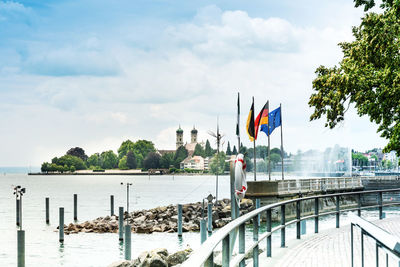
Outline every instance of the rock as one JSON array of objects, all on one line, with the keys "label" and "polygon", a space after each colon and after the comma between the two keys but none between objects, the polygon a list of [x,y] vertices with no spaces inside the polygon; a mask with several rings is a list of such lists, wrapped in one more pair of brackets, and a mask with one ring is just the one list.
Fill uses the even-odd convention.
[{"label": "rock", "polygon": [[136,266],[133,261],[117,261],[119,262],[115,262],[109,265],[108,267],[127,267]]},{"label": "rock", "polygon": [[167,249],[165,248],[157,248],[159,249],[155,249],[150,252],[152,254],[154,253],[160,255],[161,257],[165,256],[163,257],[168,257],[169,254]]},{"label": "rock", "polygon": [[171,217],[170,220],[171,222],[175,222],[175,224],[178,220],[178,216],[176,215],[175,215]]},{"label": "rock", "polygon": [[146,258],[144,262],[143,262],[141,266],[157,267],[168,267],[168,265],[167,261],[162,258],[159,254],[154,253],[150,255],[152,256],[147,258]]},{"label": "rock", "polygon": [[167,261],[170,266],[172,266],[183,263],[188,257],[192,251],[193,250],[189,248],[182,251],[179,251],[168,256]]},{"label": "rock", "polygon": [[146,216],[142,215],[144,216],[141,216],[137,218],[133,219],[133,222],[139,224],[140,224],[146,221]]}]

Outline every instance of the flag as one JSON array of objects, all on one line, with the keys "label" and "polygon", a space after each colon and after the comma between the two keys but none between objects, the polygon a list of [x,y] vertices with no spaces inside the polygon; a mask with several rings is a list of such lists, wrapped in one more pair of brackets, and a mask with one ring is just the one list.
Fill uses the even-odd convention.
[{"label": "flag", "polygon": [[237,107],[237,118],[236,133],[237,137],[240,138],[239,126],[240,124],[240,105],[239,94],[238,92]]},{"label": "flag", "polygon": [[265,124],[261,126],[261,131],[262,131],[267,134],[267,136],[273,132],[275,128],[281,126],[281,109],[280,107],[276,109],[269,113],[268,119],[268,123],[266,126]]},{"label": "flag", "polygon": [[254,139],[255,135],[254,122],[254,99],[253,97],[253,102],[251,107],[250,110],[247,120],[246,128],[248,136],[249,136],[250,141],[254,142],[252,141],[256,140]]},{"label": "flag", "polygon": [[266,125],[268,125],[268,101],[263,107],[258,115],[255,120],[255,139],[257,140],[259,126]]}]

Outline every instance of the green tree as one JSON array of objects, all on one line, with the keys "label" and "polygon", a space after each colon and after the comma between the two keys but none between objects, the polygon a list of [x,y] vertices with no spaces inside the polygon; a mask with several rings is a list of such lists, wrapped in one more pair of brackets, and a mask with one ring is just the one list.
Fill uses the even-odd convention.
[{"label": "green tree", "polygon": [[103,152],[102,152],[100,156],[101,167],[104,169],[112,169],[117,167],[118,165],[118,156],[111,150]]},{"label": "green tree", "polygon": [[73,173],[76,171],[76,168],[73,166],[70,167],[70,172]]},{"label": "green tree", "polygon": [[235,145],[233,148],[232,155],[237,155],[238,153]]},{"label": "green tree", "polygon": [[184,159],[188,157],[188,152],[184,146],[180,146],[176,151],[174,157],[174,164],[175,168],[180,168],[180,162],[184,160]]},{"label": "green tree", "polygon": [[123,141],[118,150],[118,158],[121,159],[130,151],[133,151],[134,149],[134,142],[128,139],[129,140]]},{"label": "green tree", "polygon": [[281,155],[276,153],[274,153],[270,155],[270,159],[272,164],[270,165],[272,165],[271,168],[275,168],[276,164],[279,162],[281,162]]},{"label": "green tree", "polygon": [[172,153],[165,153],[165,154],[161,156],[160,160],[160,164],[161,168],[165,168],[166,169],[170,168],[171,165],[174,165],[174,154]]},{"label": "green tree", "polygon": [[227,148],[226,155],[230,155],[228,156],[232,155],[231,147],[230,146],[230,142],[228,141],[228,142]]},{"label": "green tree", "polygon": [[145,169],[155,169],[160,168],[160,160],[161,156],[156,152],[150,152],[146,157],[144,160],[143,164]]},{"label": "green tree", "polygon": [[213,149],[212,149],[209,141],[207,138],[205,148],[205,156],[207,157],[211,157],[213,154]]},{"label": "green tree", "polygon": [[142,167],[143,165],[143,161],[150,152],[155,152],[156,150],[153,143],[151,141],[143,140],[138,140],[138,141],[134,143],[133,150],[133,151],[135,154],[138,165],[138,167]]},{"label": "green tree", "polygon": [[46,162],[44,162],[41,167],[41,172],[46,173],[48,173],[50,170],[50,164]]},{"label": "green tree", "polygon": [[198,143],[197,143],[195,147],[195,149],[193,155],[194,156],[198,156],[205,157],[205,151],[202,146]]},{"label": "green tree", "polygon": [[[343,58],[338,65],[330,68],[323,66],[318,67],[316,71],[317,77],[313,82],[313,88],[314,92],[311,96],[309,102],[310,107],[314,107],[314,111],[310,118],[311,121],[326,116],[326,127],[333,128],[344,119],[344,115],[350,104],[354,104],[359,116],[367,115],[371,121],[377,124],[382,137],[389,139],[384,151],[388,152],[393,150],[400,154],[400,85],[399,81],[400,73],[400,23],[400,1],[382,0],[380,13],[371,12],[365,13],[359,26],[353,28],[354,42],[343,42],[339,44],[343,52]],[[363,6],[365,12],[369,11],[375,4],[375,0],[355,0],[356,7]]]},{"label": "green tree", "polygon": [[87,166],[89,167],[94,166],[92,167],[96,167],[100,166],[100,155],[97,153],[96,153],[92,155],[87,159]]},{"label": "green tree", "polygon": [[65,155],[57,159],[56,164],[62,167],[65,165],[69,168],[72,166],[73,166],[77,169],[75,170],[81,170],[86,169],[86,166],[84,162],[81,158],[75,156],[69,155]]},{"label": "green tree", "polygon": [[66,155],[69,155],[74,156],[80,158],[85,162],[88,158],[88,157],[85,153],[85,152],[82,148],[78,147],[73,148],[69,149],[66,153]]},{"label": "green tree", "polygon": [[118,167],[120,170],[126,170],[130,168],[127,165],[127,156],[124,156],[119,160]]},{"label": "green tree", "polygon": [[218,174],[223,174],[225,169],[225,165],[226,155],[224,152],[220,152],[219,155],[217,154],[216,153],[214,157],[212,157],[210,165],[210,171],[215,174],[218,172]]},{"label": "green tree", "polygon": [[270,150],[271,155],[272,154],[276,154],[281,155],[281,150],[278,148],[274,148]]},{"label": "green tree", "polygon": [[127,167],[130,169],[136,169],[137,167],[137,161],[135,155],[132,151],[128,151],[127,156],[126,154],[127,160]]}]

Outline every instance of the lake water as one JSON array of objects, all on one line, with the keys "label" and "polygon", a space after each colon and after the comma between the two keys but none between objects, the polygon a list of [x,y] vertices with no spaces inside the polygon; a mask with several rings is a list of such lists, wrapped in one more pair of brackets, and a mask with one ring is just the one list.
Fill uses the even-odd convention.
[{"label": "lake water", "polygon": [[[115,195],[115,212],[119,206],[126,206],[126,186],[119,183],[124,182],[129,182],[133,183],[130,200],[130,210],[146,209],[170,204],[187,203],[200,201],[209,194],[215,194],[215,176],[150,176],[113,176],[30,176],[23,174],[0,174],[0,266],[16,266],[17,258],[17,229],[15,223],[15,197],[12,192],[15,185],[25,186],[27,191],[23,198],[23,228],[26,232],[26,266],[105,266],[124,258],[123,247],[118,240],[118,234],[111,233],[107,234],[82,233],[71,235],[66,235],[63,246],[59,244],[56,228],[58,224],[58,207],[65,207],[65,224],[73,223],[73,194],[78,194],[78,222],[94,219],[101,216],[110,215],[110,195]],[[132,234],[132,258],[136,258],[141,252],[157,248],[167,248],[170,253],[183,249],[188,245],[195,250],[200,244],[199,233],[183,233],[183,238],[179,240],[176,233],[155,233],[151,234]],[[229,176],[219,176],[219,198],[229,198]],[[321,221],[320,229],[334,228],[334,217],[328,217]],[[50,197],[50,225],[45,224],[45,197]],[[287,229],[287,239],[295,238],[294,228]],[[389,218],[392,214],[398,214],[398,210],[392,210],[386,214]],[[313,223],[307,223],[307,229],[310,233],[313,228]],[[373,211],[366,214],[370,217],[375,217],[377,212]],[[272,239],[279,239],[279,235],[274,235]],[[346,221],[345,214],[340,220]],[[251,239],[251,231],[246,234]]]}]

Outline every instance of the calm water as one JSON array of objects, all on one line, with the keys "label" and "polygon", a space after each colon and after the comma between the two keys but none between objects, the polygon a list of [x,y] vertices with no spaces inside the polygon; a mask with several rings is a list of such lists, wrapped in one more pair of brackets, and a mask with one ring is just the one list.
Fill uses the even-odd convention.
[{"label": "calm water", "polygon": [[[68,224],[73,221],[73,193],[78,194],[78,216],[79,222],[92,219],[110,214],[109,195],[115,195],[115,211],[120,206],[126,206],[126,187],[119,184],[123,182],[131,182],[135,185],[131,189],[130,210],[144,209],[171,204],[187,203],[200,201],[210,193],[215,194],[215,176],[152,176],[149,181],[148,176],[132,176],[128,177],[116,176],[29,176],[21,174],[1,174],[0,179],[0,266],[16,266],[17,250],[15,218],[15,198],[13,194],[13,185],[20,185],[27,188],[27,192],[23,197],[23,228],[26,232],[26,266],[106,266],[113,262],[123,259],[123,249],[118,240],[118,234],[103,234],[83,233],[72,235],[66,235],[64,245],[60,246],[56,229],[58,222],[58,207],[65,207],[65,223]],[[174,252],[182,249],[189,245],[194,249],[198,247],[200,238],[198,233],[184,233],[182,239],[178,239],[177,234],[155,233],[150,235],[142,234],[132,234],[132,258],[136,258],[141,252],[157,248],[168,248],[169,252]],[[229,176],[221,176],[219,180],[219,198],[227,198],[229,194]],[[45,225],[45,197],[50,197],[50,225]],[[322,220],[320,228],[324,229],[334,227],[333,216]],[[296,236],[292,227],[287,232],[288,239]],[[314,225],[310,222],[307,226],[307,231],[311,232]],[[375,217],[377,212],[369,212],[368,217]],[[394,210],[386,214],[389,216],[398,210]],[[279,235],[275,235],[272,239],[279,239]],[[340,219],[346,222],[346,215]],[[251,230],[247,234],[251,239]]]}]

